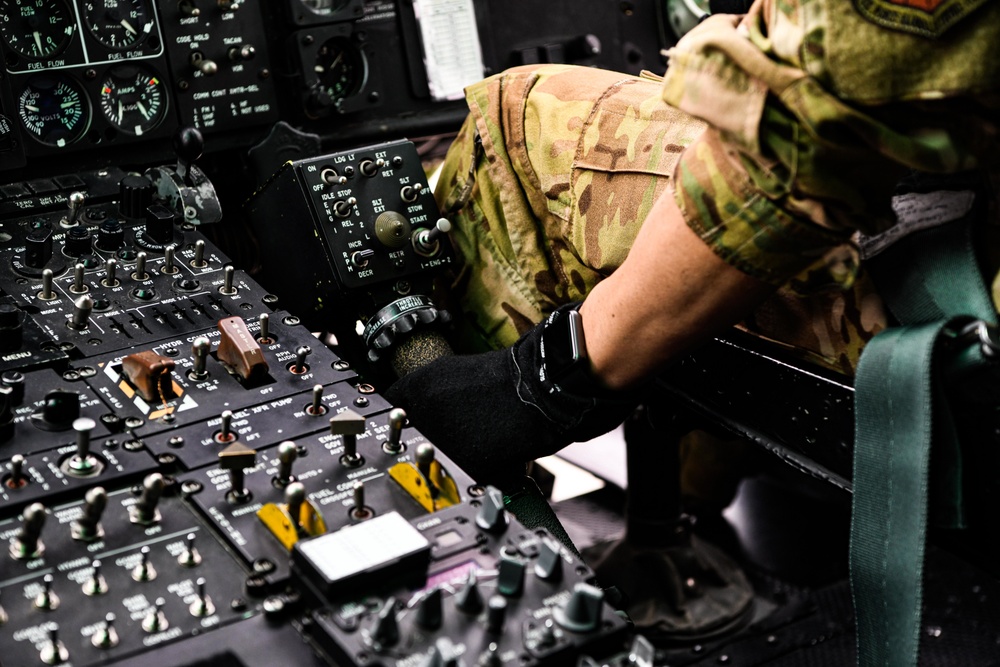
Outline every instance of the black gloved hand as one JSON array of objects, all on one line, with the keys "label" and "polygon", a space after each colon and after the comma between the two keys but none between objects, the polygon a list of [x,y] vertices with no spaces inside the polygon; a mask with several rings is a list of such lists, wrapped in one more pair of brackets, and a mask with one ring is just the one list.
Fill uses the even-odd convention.
[{"label": "black gloved hand", "polygon": [[406,410],[413,425],[477,481],[493,483],[503,488],[521,479],[527,461],[553,453],[572,442],[584,441],[611,430],[623,421],[635,408],[637,392],[610,392],[594,379],[591,384],[575,382],[572,393],[552,382],[545,366],[542,341],[547,326],[557,330],[556,321],[577,305],[562,307],[525,334],[509,349],[473,355],[443,357],[408,374],[393,384],[384,394],[390,401]]}]

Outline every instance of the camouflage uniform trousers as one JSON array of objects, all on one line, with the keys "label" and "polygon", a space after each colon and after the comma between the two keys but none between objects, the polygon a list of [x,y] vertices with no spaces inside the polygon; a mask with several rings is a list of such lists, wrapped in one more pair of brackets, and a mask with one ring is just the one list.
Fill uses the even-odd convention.
[{"label": "camouflage uniform trousers", "polygon": [[[893,224],[889,203],[893,186],[906,167],[938,172],[990,166],[996,155],[997,60],[987,55],[1000,38],[1000,3],[945,1],[925,5],[964,5],[936,39],[874,24],[844,0],[759,1],[746,18],[711,17],[675,47],[665,82],[567,66],[518,67],[467,89],[471,114],[446,161],[437,193],[443,209],[456,223],[455,243],[464,262],[455,285],[462,309],[491,347],[505,346],[556,306],[579,299],[621,263],[655,199],[670,189],[690,227],[725,261],[782,289],[746,325],[757,333],[783,342],[821,363],[850,373],[865,342],[886,325],[883,307],[858,264],[850,236],[858,229],[873,234]],[[871,7],[895,0],[871,0]]]}]

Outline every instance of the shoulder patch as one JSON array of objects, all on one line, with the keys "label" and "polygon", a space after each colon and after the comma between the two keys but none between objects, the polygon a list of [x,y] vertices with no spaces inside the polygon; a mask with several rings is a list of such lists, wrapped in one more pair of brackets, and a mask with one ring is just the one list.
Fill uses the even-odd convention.
[{"label": "shoulder patch", "polygon": [[940,37],[944,32],[988,0],[852,0],[858,12],[868,20],[887,28],[932,38]]}]

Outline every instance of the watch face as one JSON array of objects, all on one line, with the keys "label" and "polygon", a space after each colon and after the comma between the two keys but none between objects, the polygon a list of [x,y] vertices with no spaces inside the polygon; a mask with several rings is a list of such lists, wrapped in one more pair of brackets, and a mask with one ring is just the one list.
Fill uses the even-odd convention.
[{"label": "watch face", "polygon": [[582,317],[577,310],[559,310],[552,314],[544,327],[542,336],[543,352],[546,376],[550,381],[557,382],[583,367],[589,366],[583,334]]}]

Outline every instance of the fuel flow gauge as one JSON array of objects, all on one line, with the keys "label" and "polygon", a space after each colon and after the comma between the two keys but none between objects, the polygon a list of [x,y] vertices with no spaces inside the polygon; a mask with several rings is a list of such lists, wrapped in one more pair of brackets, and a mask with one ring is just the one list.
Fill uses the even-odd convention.
[{"label": "fuel flow gauge", "polygon": [[100,106],[104,115],[111,125],[120,131],[131,135],[140,136],[156,128],[165,116],[167,98],[162,80],[148,69],[132,65],[120,65],[109,70],[101,86],[100,99]]},{"label": "fuel flow gauge", "polygon": [[88,0],[84,5],[86,25],[92,36],[108,48],[119,50],[130,48],[142,42],[152,30],[154,26],[147,0]]},{"label": "fuel flow gauge", "polygon": [[69,43],[75,28],[69,7],[64,0],[37,0],[33,2],[25,2],[21,0],[0,0],[0,34],[9,46],[18,54],[30,59],[41,59],[55,56],[64,50]]}]

